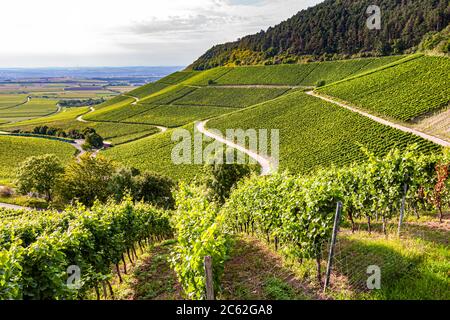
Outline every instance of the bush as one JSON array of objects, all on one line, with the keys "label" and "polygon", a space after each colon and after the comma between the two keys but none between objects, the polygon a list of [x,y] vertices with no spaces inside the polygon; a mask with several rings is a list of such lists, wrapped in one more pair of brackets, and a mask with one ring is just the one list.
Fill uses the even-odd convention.
[{"label": "bush", "polygon": [[208,191],[208,196],[209,200],[222,204],[228,199],[232,190],[240,180],[251,175],[252,169],[249,165],[229,164],[207,164],[204,168],[204,183]]},{"label": "bush", "polygon": [[113,197],[117,201],[121,201],[126,194],[134,195],[136,191],[135,182],[135,176],[140,173],[136,169],[124,168],[118,168],[114,173],[111,178],[108,188]]},{"label": "bush", "polygon": [[85,137],[85,143],[89,144],[90,145],[94,148],[99,149],[103,148],[103,138],[95,132],[95,130],[88,128],[86,128],[91,130],[85,130],[83,133]]},{"label": "bush", "polygon": [[66,202],[70,202],[76,200],[89,207],[93,205],[96,199],[104,203],[110,197],[109,186],[114,170],[114,165],[108,160],[100,155],[94,158],[88,152],[80,157],[78,161],[74,160],[69,163],[63,176],[58,186],[58,190],[60,199]]},{"label": "bush", "polygon": [[135,178],[135,187],[134,198],[139,201],[142,200],[151,204],[168,209],[174,209],[175,201],[172,194],[172,191],[176,185],[174,181],[169,178],[156,173],[149,172],[145,172]]},{"label": "bush", "polygon": [[316,82],[316,87],[322,87],[326,85],[326,81],[324,80],[320,80]]},{"label": "bush", "polygon": [[85,144],[81,144],[83,145],[81,146],[84,151],[89,151],[93,149],[93,146],[92,145],[88,143],[83,143]]},{"label": "bush", "polygon": [[19,167],[17,171],[17,184],[19,192],[23,194],[26,194],[30,192],[36,192],[45,195],[47,201],[51,201],[53,192],[57,182],[64,170],[64,168],[56,155],[45,155],[41,156],[37,156],[31,157],[24,161]]},{"label": "bush", "polygon": [[205,190],[200,186],[194,184],[188,185],[182,182],[176,194],[177,211],[173,217],[174,225],[177,236],[177,244],[172,254],[172,265],[185,292],[190,299],[205,299],[206,288],[205,281],[204,260],[205,256],[210,256],[212,259],[215,293],[220,290],[220,279],[224,269],[224,264],[229,250],[230,240],[228,232],[225,229],[225,219],[224,215],[218,214],[218,209],[216,205],[208,201],[205,196]]}]

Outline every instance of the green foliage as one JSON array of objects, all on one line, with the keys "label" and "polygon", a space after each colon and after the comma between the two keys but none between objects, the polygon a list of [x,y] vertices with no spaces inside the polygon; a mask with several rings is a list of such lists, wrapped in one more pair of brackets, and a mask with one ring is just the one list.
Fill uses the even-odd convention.
[{"label": "green foliage", "polygon": [[224,264],[229,248],[229,239],[228,234],[224,229],[225,217],[219,214],[216,206],[207,200],[205,190],[198,186],[181,183],[179,189],[176,194],[176,204],[177,210],[173,218],[175,223],[175,230],[178,242],[172,254],[172,264],[178,276],[180,282],[189,299],[205,299],[205,280],[204,257],[208,256],[212,257],[215,292],[220,291],[220,279],[223,272]]},{"label": "green foliage", "polygon": [[61,175],[64,171],[64,168],[59,159],[56,155],[47,155],[31,157],[22,162],[17,171],[16,182],[19,193],[26,194],[32,192],[36,192],[45,195],[47,201],[51,201],[53,192],[56,184]]},{"label": "green foliage", "polygon": [[448,84],[449,80],[450,60],[445,57],[431,57],[423,56],[383,70],[336,84],[327,86],[318,91],[347,101],[363,109],[401,121],[413,121],[419,117],[446,107],[450,102],[450,88]]},{"label": "green foliage", "polygon": [[14,175],[19,163],[32,156],[38,156],[48,154],[54,154],[64,163],[72,159],[75,154],[76,149],[68,143],[30,137],[22,137],[0,136],[0,180],[5,181],[11,181],[15,178]]},{"label": "green foliage", "polygon": [[443,53],[448,54],[450,47],[450,26],[446,26],[448,27],[440,32],[431,32],[426,35],[423,40],[419,46],[420,51],[434,51],[438,53]]},{"label": "green foliage", "polygon": [[353,55],[367,56],[386,55],[399,52],[411,51],[420,43],[424,35],[432,31],[439,31],[448,26],[450,19],[447,0],[425,0],[418,3],[411,1],[401,1],[379,0],[376,4],[382,10],[382,29],[374,32],[365,27],[366,17],[365,13],[370,3],[365,0],[346,0],[338,1],[328,0],[299,12],[291,18],[267,30],[243,37],[236,41],[214,46],[203,55],[190,66],[193,70],[207,70],[218,66],[235,65],[250,65],[268,63],[272,64],[296,62],[300,60],[305,56],[317,59],[328,59],[343,58]]},{"label": "green foliage", "polygon": [[318,87],[324,87],[322,86],[326,85],[326,81],[324,80],[320,80],[318,81],[317,81],[315,86]]},{"label": "green foliage", "polygon": [[65,202],[78,201],[87,206],[92,206],[96,199],[104,203],[110,195],[108,191],[108,187],[114,168],[113,164],[108,160],[101,156],[93,157],[88,152],[78,159],[71,162],[66,166],[65,172],[60,181],[57,188],[58,196]]},{"label": "green foliage", "polygon": [[419,153],[416,146],[412,146],[402,153],[397,149],[392,150],[382,159],[369,154],[369,162],[348,168],[320,170],[309,176],[296,177],[285,174],[276,174],[270,177],[253,177],[238,184],[237,188],[233,191],[222,212],[226,216],[226,220],[234,230],[256,233],[263,238],[282,248],[286,253],[302,258],[315,258],[321,255],[323,245],[329,238],[333,223],[333,218],[337,202],[343,202],[343,213],[353,225],[354,218],[367,218],[369,230],[371,221],[377,215],[383,219],[384,232],[389,220],[399,215],[403,198],[412,204],[421,196],[417,191],[423,188],[426,199],[438,207],[435,197],[442,197],[448,191],[445,187],[437,194],[440,182],[448,183],[449,177],[441,178],[438,164],[444,164],[448,170],[450,163],[443,155],[424,155]]},{"label": "green foliage", "polygon": [[[81,298],[90,289],[97,287],[102,282],[111,278],[112,264],[118,264],[124,252],[133,248],[136,243],[143,241],[149,241],[156,237],[164,238],[170,236],[172,231],[170,227],[168,217],[162,212],[150,206],[142,204],[134,204],[127,198],[121,204],[110,203],[104,206],[97,203],[90,211],[82,206],[71,207],[62,212],[28,212],[24,214],[1,214],[0,239],[2,246],[0,254],[0,299],[68,299]],[[67,286],[67,268],[73,264],[81,268],[80,288]]]},{"label": "green foliage", "polygon": [[106,101],[104,98],[96,99],[89,98],[84,100],[76,99],[65,100],[61,100],[57,103],[62,107],[76,107],[91,106],[101,104],[105,102]]},{"label": "green foliage", "polygon": [[171,179],[160,174],[150,172],[146,171],[136,177],[135,182],[135,193],[133,194],[135,199],[141,201],[153,204],[153,205],[167,209],[173,209],[175,204],[172,191],[174,190],[176,186],[175,182]]},{"label": "green foliage", "polygon": [[21,290],[20,281],[22,274],[22,268],[21,263],[23,251],[23,248],[16,245],[12,245],[9,249],[1,248],[0,253],[0,300],[8,300],[19,299],[21,296]]},{"label": "green foliage", "polygon": [[85,143],[91,146],[96,149],[100,149],[103,148],[103,138],[98,134],[94,130],[93,132],[89,132],[85,133]]},{"label": "green foliage", "polygon": [[208,191],[208,199],[219,204],[224,204],[229,197],[231,191],[239,181],[251,174],[252,168],[248,165],[216,163],[212,164],[206,164],[203,171],[204,184]]}]

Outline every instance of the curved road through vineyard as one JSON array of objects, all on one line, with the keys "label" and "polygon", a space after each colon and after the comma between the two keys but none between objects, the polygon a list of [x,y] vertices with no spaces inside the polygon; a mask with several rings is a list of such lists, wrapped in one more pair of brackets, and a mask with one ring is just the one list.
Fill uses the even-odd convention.
[{"label": "curved road through vineyard", "polygon": [[208,131],[205,127],[206,123],[210,120],[206,120],[196,124],[197,130],[208,137],[212,138],[241,152],[256,160],[260,165],[262,169],[261,175],[269,175],[275,173],[276,164],[273,160],[267,157],[262,156],[253,151],[249,150],[244,147],[225,139],[220,136]]}]

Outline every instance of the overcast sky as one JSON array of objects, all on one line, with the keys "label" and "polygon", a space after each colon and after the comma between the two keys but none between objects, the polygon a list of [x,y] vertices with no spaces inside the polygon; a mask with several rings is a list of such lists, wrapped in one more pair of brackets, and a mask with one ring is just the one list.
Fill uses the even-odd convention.
[{"label": "overcast sky", "polygon": [[213,45],[234,40],[247,34],[254,33],[287,19],[299,11],[322,1],[323,0],[129,0],[125,1],[111,0],[1,0],[0,35],[0,67],[43,67],[116,66],[131,66],[188,65]]}]

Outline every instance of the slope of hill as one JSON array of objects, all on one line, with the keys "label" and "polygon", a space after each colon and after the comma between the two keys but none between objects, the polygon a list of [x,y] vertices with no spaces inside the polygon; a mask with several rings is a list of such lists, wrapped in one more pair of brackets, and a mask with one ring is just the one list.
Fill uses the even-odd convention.
[{"label": "slope of hill", "polygon": [[37,138],[4,136],[0,135],[0,183],[10,183],[14,178],[17,165],[28,157],[33,156],[48,154],[50,153],[55,154],[64,162],[68,161],[74,156],[76,149],[68,143]]},{"label": "slope of hill", "polygon": [[[401,53],[418,46],[425,34],[432,31],[439,31],[445,28],[450,22],[450,5],[448,0],[401,1],[381,0],[375,2],[367,0],[327,0],[322,3],[298,13],[291,18],[274,27],[229,43],[215,46],[209,50],[190,66],[193,70],[202,70],[230,64],[237,65],[259,64],[290,63],[301,60],[300,56],[306,55],[325,58],[329,58],[335,55],[343,57],[356,54],[379,54],[383,55]],[[366,26],[366,21],[369,16],[365,13],[369,6],[375,4],[380,7],[382,15],[382,25],[381,30],[371,31]]]},{"label": "slope of hill", "polygon": [[208,124],[209,128],[219,129],[223,132],[230,128],[255,129],[280,129],[280,168],[289,170],[296,173],[306,173],[319,167],[340,166],[362,161],[367,157],[362,153],[361,146],[367,147],[371,151],[380,156],[384,154],[394,147],[404,148],[409,144],[416,143],[420,145],[420,150],[425,152],[439,150],[439,147],[418,137],[379,124],[367,118],[337,106],[309,96],[302,92],[295,92],[276,100],[211,120]]},{"label": "slope of hill", "polygon": [[358,107],[365,109],[371,112],[397,120],[411,122],[423,116],[440,110],[450,105],[450,59],[445,57],[435,57],[423,56],[374,73],[344,81],[321,88],[318,91],[351,103]]}]

